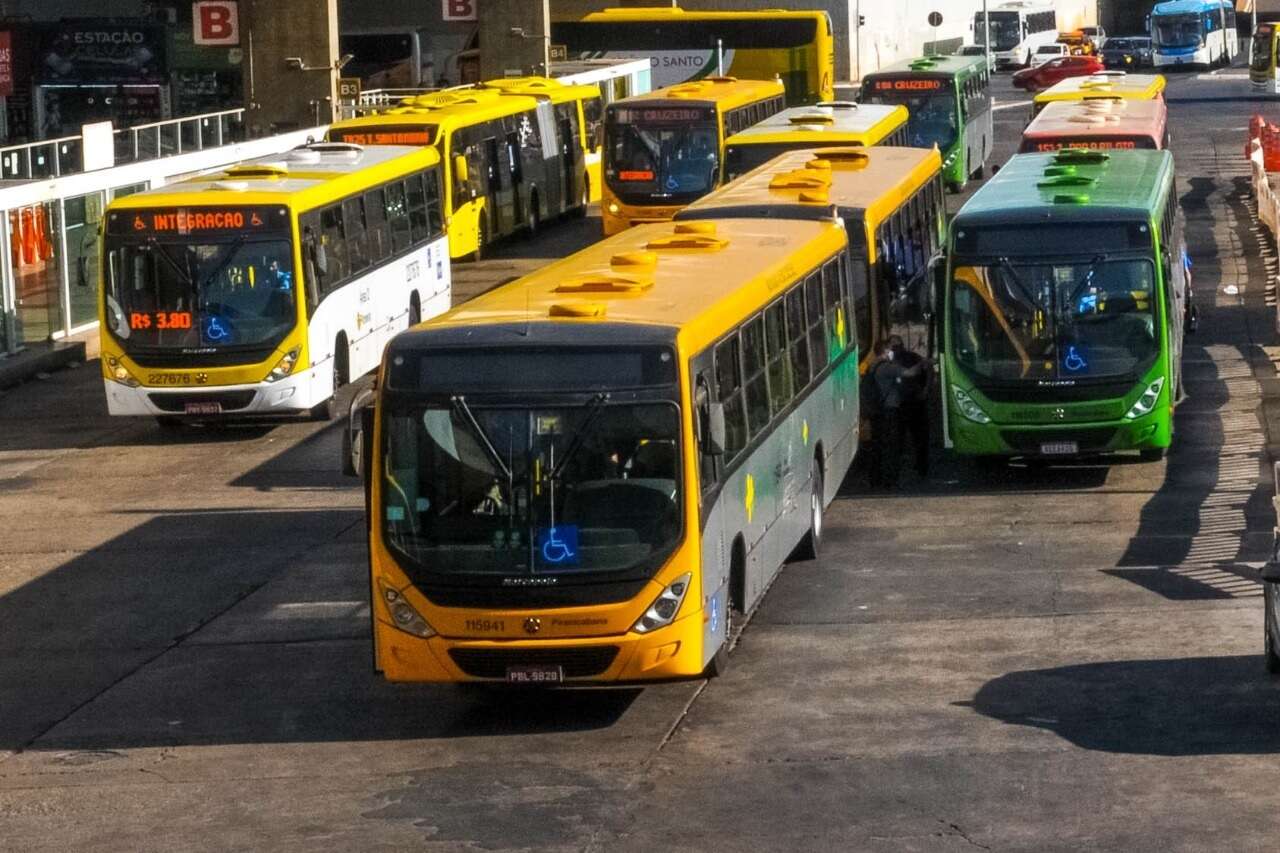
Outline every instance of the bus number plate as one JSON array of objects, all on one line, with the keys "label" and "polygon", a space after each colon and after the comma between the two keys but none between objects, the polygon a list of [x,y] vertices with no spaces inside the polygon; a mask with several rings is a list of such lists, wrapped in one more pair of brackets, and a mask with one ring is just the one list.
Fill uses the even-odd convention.
[{"label": "bus number plate", "polygon": [[1042,443],[1040,449],[1042,455],[1074,455],[1078,453],[1078,446],[1077,442],[1065,441],[1060,442],[1052,442]]},{"label": "bus number plate", "polygon": [[564,679],[562,667],[554,665],[520,665],[507,667],[507,682],[513,684],[537,685],[554,684],[562,683]]},{"label": "bus number plate", "polygon": [[184,411],[188,415],[216,415],[221,413],[222,407],[220,403],[216,402],[189,402],[185,404]]}]

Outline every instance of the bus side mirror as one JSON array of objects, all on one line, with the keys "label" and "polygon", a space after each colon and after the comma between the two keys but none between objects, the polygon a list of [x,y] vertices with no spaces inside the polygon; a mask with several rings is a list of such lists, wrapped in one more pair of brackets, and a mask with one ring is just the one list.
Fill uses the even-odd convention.
[{"label": "bus side mirror", "polygon": [[724,454],[727,441],[725,413],[723,403],[714,402],[709,405],[708,428],[706,438],[706,452],[711,455],[720,456]]},{"label": "bus side mirror", "polygon": [[375,410],[374,403],[374,390],[364,389],[355,396],[349,408],[345,427],[342,436],[342,464],[343,474],[350,477],[358,477],[367,481],[368,475],[369,461],[372,457],[372,446]]},{"label": "bus side mirror", "polygon": [[469,179],[469,166],[465,155],[455,155],[453,162],[456,180],[460,183],[466,183]]}]

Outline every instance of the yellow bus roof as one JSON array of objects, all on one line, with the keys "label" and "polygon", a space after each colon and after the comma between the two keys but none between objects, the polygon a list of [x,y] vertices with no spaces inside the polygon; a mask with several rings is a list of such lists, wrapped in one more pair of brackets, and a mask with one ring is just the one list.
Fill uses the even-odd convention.
[{"label": "yellow bus roof", "polygon": [[612,7],[585,15],[579,20],[586,21],[640,21],[666,19],[674,19],[694,21],[715,20],[755,19],[764,21],[772,19],[826,18],[828,13],[818,10],[800,10],[762,9],[738,11],[715,11],[691,10],[670,6],[650,6],[646,7]]},{"label": "yellow bus roof", "polygon": [[1166,83],[1165,76],[1157,74],[1128,74],[1124,72],[1105,72],[1100,74],[1068,78],[1035,95],[1034,101],[1037,105],[1055,101],[1100,98],[1154,99],[1164,91]]},{"label": "yellow bus roof", "polygon": [[786,143],[811,143],[816,146],[825,145],[875,145],[907,122],[909,114],[905,106],[899,105],[857,104],[850,102],[828,102],[786,109],[726,139],[726,147],[741,145]]},{"label": "yellow bus roof", "polygon": [[602,97],[599,88],[588,84],[566,84],[553,78],[534,76],[512,78],[501,78],[477,84],[478,89],[495,89],[515,95],[524,95],[549,98],[552,103],[563,103],[569,101]]},{"label": "yellow bus roof", "polygon": [[857,215],[872,228],[896,210],[917,188],[930,180],[941,171],[941,157],[936,149],[877,146],[875,147],[806,149],[790,151],[739,177],[691,204],[677,216],[677,221],[719,216],[746,215],[750,209],[757,215],[769,208],[782,220],[789,214],[813,216],[836,205],[842,216]]},{"label": "yellow bus roof", "polygon": [[694,335],[713,338],[774,298],[779,289],[846,245],[846,234],[833,220],[796,221],[730,220],[708,222],[647,224],[636,226],[469,301],[417,328],[427,330],[445,327],[536,322],[608,322],[684,328],[691,327]]},{"label": "yellow bus roof", "polygon": [[723,111],[768,98],[785,96],[785,88],[780,80],[743,80],[733,77],[709,77],[698,80],[686,82],[636,95],[613,102],[609,107],[616,105],[625,107],[645,104],[658,101],[712,105]]},{"label": "yellow bus roof", "polygon": [[259,205],[286,205],[298,210],[311,209],[399,176],[422,170],[438,164],[441,158],[435,148],[414,146],[359,146],[340,143],[319,143],[294,149],[283,154],[246,161],[220,171],[151,190],[122,197],[110,203],[111,209]]}]

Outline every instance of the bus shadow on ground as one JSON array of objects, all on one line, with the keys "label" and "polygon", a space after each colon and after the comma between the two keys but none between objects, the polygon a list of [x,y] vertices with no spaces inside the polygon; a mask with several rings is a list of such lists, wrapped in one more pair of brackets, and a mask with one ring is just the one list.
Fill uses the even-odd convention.
[{"label": "bus shadow on ground", "polygon": [[1276,726],[1275,709],[1280,701],[1280,681],[1267,677],[1261,656],[1237,656],[1103,662],[1007,673],[984,684],[971,702],[957,703],[1001,722],[1049,730],[1076,746],[1093,751],[1164,756],[1253,755],[1280,752],[1280,726]]}]

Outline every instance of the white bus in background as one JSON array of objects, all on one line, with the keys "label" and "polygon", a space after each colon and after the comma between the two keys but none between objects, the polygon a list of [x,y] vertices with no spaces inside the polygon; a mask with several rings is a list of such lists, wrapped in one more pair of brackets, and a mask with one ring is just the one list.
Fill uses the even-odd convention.
[{"label": "white bus in background", "polygon": [[[1055,4],[1049,0],[1014,0],[989,7],[986,16],[990,20],[991,39],[989,43],[998,68],[1026,67],[1041,46],[1054,44],[1058,38]],[[983,11],[977,11],[974,18],[974,43],[988,44]]]},{"label": "white bus in background", "polygon": [[1157,69],[1186,65],[1206,68],[1229,65],[1238,51],[1238,43],[1235,6],[1229,0],[1174,0],[1155,4],[1150,16],[1153,64]]}]

